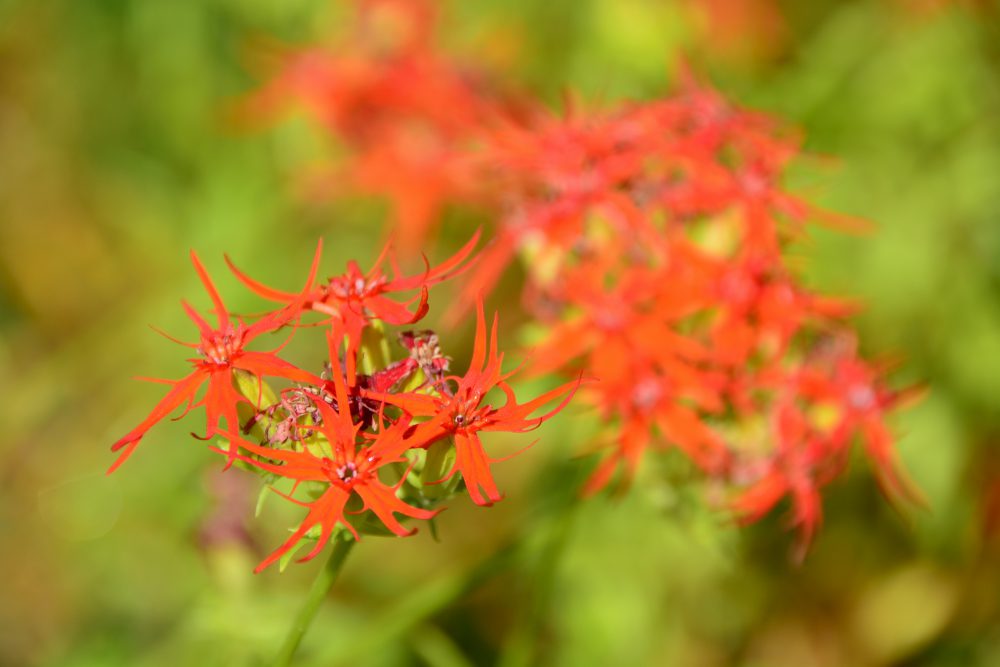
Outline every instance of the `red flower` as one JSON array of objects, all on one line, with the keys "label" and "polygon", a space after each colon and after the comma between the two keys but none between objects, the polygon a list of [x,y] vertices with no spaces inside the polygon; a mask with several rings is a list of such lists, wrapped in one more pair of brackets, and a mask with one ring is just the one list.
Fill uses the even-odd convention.
[{"label": "red flower", "polygon": [[[503,354],[497,350],[497,317],[493,321],[488,350],[484,311],[480,300],[477,315],[477,328],[473,354],[468,371],[463,377],[449,377],[439,384],[440,395],[411,393],[405,394],[365,393],[370,397],[399,407],[414,417],[432,417],[418,427],[431,434],[428,445],[444,437],[454,436],[456,452],[456,465],[443,479],[448,479],[457,472],[461,474],[471,498],[478,505],[489,505],[501,499],[489,465],[498,461],[489,457],[478,434],[491,431],[525,432],[533,429],[565,407],[579,385],[579,380],[568,382],[526,403],[518,404],[512,388],[505,382],[514,372],[502,373]],[[507,398],[500,408],[484,402],[487,395],[493,388],[499,388]],[[529,415],[561,396],[562,400],[552,409],[536,418]],[[454,391],[448,382],[455,383]]]},{"label": "red flower", "polygon": [[[237,278],[257,294],[269,300],[290,304],[302,299],[303,309],[316,311],[327,315],[335,333],[347,335],[349,350],[356,350],[361,341],[362,331],[373,318],[395,325],[413,324],[427,313],[428,287],[450,278],[465,270],[469,264],[464,264],[471,254],[479,238],[478,230],[466,245],[450,258],[433,268],[428,267],[423,274],[402,277],[390,252],[391,244],[386,245],[373,266],[367,273],[363,273],[356,262],[350,260],[345,274],[328,279],[326,283],[310,290],[304,296],[273,289],[254,280],[235,267],[227,256],[227,263]],[[419,295],[401,303],[388,298],[388,294],[419,290]],[[395,277],[389,280],[380,267],[388,258],[393,266]],[[416,306],[411,310],[410,305],[415,302]]]},{"label": "red flower", "polygon": [[848,338],[834,354],[834,360],[825,365],[814,363],[803,368],[798,377],[800,391],[811,400],[835,406],[839,414],[828,436],[835,445],[844,448],[849,447],[854,436],[859,435],[868,457],[872,462],[884,488],[891,496],[919,504],[923,502],[922,496],[915,486],[904,474],[893,449],[894,439],[885,422],[887,411],[916,398],[924,392],[923,387],[913,386],[900,390],[894,390],[885,386],[878,369],[855,356],[854,348],[856,344],[853,338]]},{"label": "red flower", "polygon": [[774,408],[771,417],[772,434],[775,441],[775,452],[765,460],[753,462],[738,469],[738,475],[752,478],[748,487],[739,494],[732,506],[739,519],[746,522],[755,521],[772,509],[786,495],[790,496],[792,510],[791,525],[799,531],[798,557],[804,555],[822,519],[821,487],[829,483],[846,465],[848,450],[836,446],[812,425],[795,402],[792,395],[782,398]]},{"label": "red flower", "polygon": [[587,373],[600,379],[602,383],[618,384],[632,379],[636,368],[653,364],[668,366],[706,360],[708,350],[694,338],[677,332],[672,323],[691,313],[691,303],[698,299],[697,287],[690,283],[683,283],[689,290],[678,290],[666,286],[676,265],[655,268],[643,266],[607,267],[593,261],[584,261],[577,267],[564,270],[560,286],[555,291],[570,313],[552,326],[545,338],[535,349],[536,360],[531,367],[532,374],[542,374],[564,368],[572,361],[585,356]]},{"label": "red flower", "polygon": [[793,525],[800,533],[799,556],[803,555],[821,520],[822,512],[820,490],[842,472],[847,463],[855,438],[859,435],[888,495],[920,503],[920,495],[901,471],[892,447],[894,441],[885,423],[885,411],[914,396],[919,391],[916,387],[895,392],[883,386],[878,371],[856,357],[853,337],[841,337],[826,341],[804,362],[783,372],[773,369],[752,379],[752,392],[757,398],[749,414],[769,411],[768,451],[738,456],[732,468],[732,481],[743,488],[733,503],[737,515],[745,521],[755,520],[769,511],[785,496],[790,498]]},{"label": "red flower", "polygon": [[764,360],[780,359],[784,357],[793,338],[808,325],[848,317],[859,307],[848,299],[823,298],[806,291],[778,264],[771,260],[719,261],[713,291],[717,313],[709,330],[714,347],[713,353],[720,364],[743,368],[756,353],[762,355]]},{"label": "red flower", "polygon": [[[385,484],[379,477],[380,468],[405,460],[402,454],[410,448],[424,444],[423,429],[411,433],[406,419],[379,430],[370,443],[359,443],[362,425],[354,422],[349,409],[351,394],[341,371],[337,369],[331,374],[338,411],[320,397],[311,397],[323,418],[319,424],[303,428],[326,440],[304,445],[303,451],[273,449],[250,443],[231,431],[220,431],[229,441],[232,449],[240,447],[251,455],[235,454],[237,458],[263,470],[294,481],[293,495],[302,482],[319,482],[327,485],[321,496],[314,501],[304,502],[287,495],[288,500],[309,508],[307,515],[289,539],[256,567],[255,572],[261,571],[279,559],[316,525],[321,527],[316,547],[299,561],[310,560],[323,549],[338,524],[343,525],[359,540],[358,532],[345,517],[346,504],[355,494],[363,503],[362,511],[371,510],[390,531],[400,536],[411,535],[415,530],[404,527],[394,515],[398,514],[417,519],[430,519],[438,512],[412,507],[398,498],[396,492],[405,475],[394,485]],[[230,453],[212,448],[221,453]]]},{"label": "red flower", "polygon": [[[597,401],[606,417],[616,417],[620,422],[616,446],[613,452],[604,459],[587,482],[585,493],[590,494],[604,488],[619,465],[624,465],[626,485],[634,474],[644,453],[652,442],[660,442],[676,446],[707,474],[717,474],[726,469],[730,455],[722,437],[703,421],[702,413],[719,413],[722,407],[719,392],[721,376],[678,363],[660,370],[636,364],[629,365],[634,374],[627,380],[616,383],[599,382],[596,386]],[[659,438],[654,437],[654,428],[659,431]]]},{"label": "red flower", "polygon": [[[206,428],[209,433],[216,429],[219,422],[224,419],[229,429],[238,429],[237,404],[246,401],[233,386],[233,374],[242,371],[257,377],[278,376],[292,380],[313,383],[319,380],[278,357],[272,352],[257,352],[244,349],[253,339],[264,333],[278,330],[299,315],[305,295],[311,287],[318,266],[321,244],[317,247],[304,292],[291,296],[286,307],[276,311],[249,325],[239,322],[234,324],[209,276],[193,251],[190,258],[213,303],[218,325],[214,328],[187,303],[181,303],[188,315],[198,328],[201,338],[200,343],[181,343],[195,349],[200,356],[189,360],[194,365],[194,371],[180,380],[153,380],[173,386],[170,390],[139,425],[113,444],[112,451],[124,450],[107,472],[112,473],[128,458],[148,430],[183,404],[188,403],[188,409],[204,404],[206,411]],[[204,397],[195,404],[196,393],[207,381],[208,387]],[[236,454],[234,447],[229,453],[230,459]]]}]

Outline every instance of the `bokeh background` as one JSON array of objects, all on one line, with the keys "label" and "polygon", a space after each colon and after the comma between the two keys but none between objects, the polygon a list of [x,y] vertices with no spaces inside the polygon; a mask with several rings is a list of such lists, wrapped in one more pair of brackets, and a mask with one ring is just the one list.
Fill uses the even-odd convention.
[{"label": "bokeh background", "polygon": [[[792,540],[781,514],[742,530],[709,511],[682,464],[649,464],[630,495],[576,502],[572,493],[588,463],[575,456],[592,436],[593,418],[570,409],[542,429],[538,446],[497,469],[508,500],[486,511],[459,500],[439,520],[439,543],[425,532],[404,542],[371,538],[358,548],[301,650],[300,665],[500,665],[991,666],[1000,664],[1000,3],[983,1],[883,0],[514,0],[502,3],[449,3],[443,13],[442,48],[500,71],[512,84],[557,104],[568,89],[597,104],[662,96],[670,90],[670,66],[681,55],[732,99],[779,116],[805,132],[807,152],[791,179],[822,205],[876,221],[872,234],[851,237],[819,229],[795,252],[811,284],[868,302],[857,322],[867,353],[902,358],[901,378],[928,383],[928,396],[894,418],[902,456],[929,500],[926,511],[896,512],[861,464],[829,490],[824,528],[803,565],[789,559]],[[189,336],[179,299],[206,306],[186,253],[196,248],[237,312],[261,308],[224,272],[224,251],[267,281],[289,285],[299,281],[319,235],[327,239],[326,272],[339,272],[348,257],[371,261],[381,239],[385,205],[372,199],[319,203],[299,197],[295,175],[316,149],[315,133],[300,119],[265,128],[243,121],[239,100],[260,85],[275,48],[321,41],[343,23],[344,7],[324,0],[1,0],[0,5],[0,573],[0,665],[258,665],[273,653],[320,562],[252,576],[255,559],[279,541],[296,513],[274,502],[249,526],[256,481],[250,475],[226,474],[187,435],[188,423],[158,426],[121,471],[106,478],[110,444],[142,417],[163,390],[129,379],[135,375],[179,377],[186,355],[145,325]],[[454,219],[430,258],[443,258],[470,231]],[[461,367],[468,326],[448,339]]]}]

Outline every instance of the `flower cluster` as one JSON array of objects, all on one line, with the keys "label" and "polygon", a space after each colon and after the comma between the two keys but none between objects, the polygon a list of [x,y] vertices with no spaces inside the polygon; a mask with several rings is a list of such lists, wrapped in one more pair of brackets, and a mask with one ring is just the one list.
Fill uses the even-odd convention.
[{"label": "flower cluster", "polygon": [[[781,188],[786,167],[800,152],[798,139],[766,116],[738,108],[683,70],[677,95],[596,114],[572,107],[559,117],[525,101],[504,108],[496,94],[470,85],[449,60],[434,53],[428,4],[418,0],[359,3],[362,20],[379,7],[391,7],[410,36],[387,51],[352,47],[342,55],[310,52],[294,61],[274,85],[297,81],[294,91],[341,141],[354,148],[341,165],[364,181],[392,183],[403,237],[424,240],[441,202],[477,200],[496,222],[493,239],[471,269],[450,315],[461,316],[516,260],[526,273],[524,300],[541,332],[533,356],[534,373],[581,373],[596,380],[584,394],[603,417],[612,443],[587,484],[589,493],[607,487],[617,476],[627,484],[650,447],[677,447],[712,480],[724,486],[728,505],[742,520],[758,519],[787,497],[804,546],[821,520],[820,490],[843,470],[855,441],[861,441],[887,492],[909,500],[918,497],[898,468],[884,415],[916,390],[888,388],[884,368],[863,360],[847,320],[859,307],[849,300],[825,297],[809,289],[788,263],[789,250],[812,220],[856,232],[864,223],[818,209]],[[440,398],[382,399],[417,416],[441,411]],[[348,43],[363,44],[373,33],[356,29]],[[423,151],[404,153],[398,140],[403,138]],[[424,68],[420,77],[411,76],[415,62]]]},{"label": "flower cluster", "polygon": [[[200,331],[201,342],[186,344],[197,351],[191,374],[178,381],[164,381],[172,387],[144,421],[112,445],[121,454],[110,470],[114,470],[130,456],[150,428],[186,403],[185,413],[203,405],[207,419],[203,439],[228,462],[260,472],[272,489],[308,511],[289,539],[258,566],[257,572],[295,551],[305,538],[317,541],[302,561],[317,555],[339,529],[359,539],[361,533],[412,534],[398,517],[428,521],[462,481],[474,503],[487,506],[501,499],[481,434],[494,431],[527,432],[565,406],[579,382],[568,382],[532,400],[519,404],[502,367],[503,355],[498,349],[496,317],[488,331],[482,304],[478,306],[475,339],[470,365],[464,375],[453,374],[434,331],[409,330],[398,333],[403,358],[391,360],[386,325],[409,326],[417,323],[428,312],[428,288],[467,269],[477,237],[444,263],[409,277],[401,274],[388,246],[368,273],[352,261],[344,273],[317,284],[319,247],[302,290],[290,293],[264,286],[229,263],[237,277],[258,294],[281,305],[248,325],[230,315],[198,257],[191,258],[214,306],[215,328],[190,305],[183,306]],[[256,338],[283,331],[325,335],[316,349],[322,353],[322,370],[318,375],[281,357],[285,345],[266,353],[247,349]],[[391,278],[380,268],[387,259],[394,268]],[[277,391],[268,381],[285,384]]]},{"label": "flower cluster", "polygon": [[886,489],[896,497],[917,499],[896,465],[892,438],[884,422],[885,412],[915,391],[887,389],[881,371],[858,356],[854,336],[844,319],[858,308],[848,300],[824,297],[810,290],[787,264],[788,251],[811,219],[853,229],[859,222],[819,210],[780,188],[786,165],[799,152],[797,138],[781,131],[769,118],[737,108],[688,75],[680,93],[665,100],[631,106],[606,114],[575,114],[512,126],[490,144],[492,165],[505,184],[509,205],[494,242],[465,285],[471,293],[489,287],[512,257],[523,257],[528,275],[525,297],[544,330],[535,352],[537,374],[579,368],[599,381],[585,393],[613,431],[613,445],[590,479],[588,491],[604,488],[621,469],[627,483],[650,446],[675,446],[712,479],[729,487],[730,505],[743,520],[757,519],[787,496],[804,546],[821,518],[819,490],[842,471],[856,438],[861,440]]},{"label": "flower cluster", "polygon": [[463,69],[434,49],[437,3],[432,0],[373,0],[351,3],[355,13],[335,49],[315,48],[289,56],[280,75],[254,97],[253,107],[269,114],[292,107],[303,108],[320,122],[338,142],[341,161],[319,170],[310,189],[320,193],[354,191],[385,196],[392,203],[401,246],[410,250],[419,249],[437,223],[445,202],[474,199],[479,191],[470,149],[499,111],[499,97],[486,82],[487,77],[471,69]]}]

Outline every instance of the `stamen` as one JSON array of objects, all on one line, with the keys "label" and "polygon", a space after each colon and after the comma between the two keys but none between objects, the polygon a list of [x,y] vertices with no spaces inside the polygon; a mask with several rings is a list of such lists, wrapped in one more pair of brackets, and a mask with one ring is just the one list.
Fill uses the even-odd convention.
[{"label": "stamen", "polygon": [[353,462],[349,462],[336,468],[335,473],[340,480],[346,482],[350,481],[357,477],[358,470],[356,464]]},{"label": "stamen", "polygon": [[240,336],[231,329],[222,334],[215,332],[209,337],[203,338],[202,343],[197,349],[198,353],[202,355],[210,363],[221,366],[227,366],[231,361],[241,350]]}]

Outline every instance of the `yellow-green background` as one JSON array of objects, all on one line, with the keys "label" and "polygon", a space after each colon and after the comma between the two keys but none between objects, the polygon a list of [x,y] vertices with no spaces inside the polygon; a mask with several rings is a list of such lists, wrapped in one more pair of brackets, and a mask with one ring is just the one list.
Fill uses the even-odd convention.
[{"label": "yellow-green background", "polygon": [[[575,507],[571,493],[588,462],[572,458],[591,441],[593,420],[571,409],[540,431],[541,443],[497,470],[508,500],[484,511],[461,498],[441,517],[439,544],[425,531],[408,541],[368,539],[357,549],[300,653],[300,665],[502,665],[989,666],[1000,664],[1000,9],[995,2],[781,1],[785,32],[765,33],[752,21],[723,34],[708,30],[687,3],[646,0],[517,1],[452,3],[442,28],[442,44],[466,61],[482,60],[517,85],[557,104],[566,89],[596,104],[665,94],[671,64],[682,53],[730,97],[801,126],[812,155],[790,177],[824,206],[873,219],[878,229],[864,238],[818,230],[795,254],[813,286],[868,301],[858,323],[867,352],[902,356],[902,379],[926,381],[931,391],[920,404],[894,417],[903,457],[929,500],[929,510],[898,514],[882,498],[861,461],[827,494],[825,526],[803,567],[788,562],[791,540],[780,515],[738,531],[707,511],[676,460],[647,466],[634,492],[615,502],[599,498]],[[327,240],[326,274],[338,272],[347,258],[373,259],[384,211],[378,203],[306,204],[293,195],[293,174],[315,152],[314,137],[301,121],[255,130],[234,122],[236,101],[256,85],[273,44],[314,41],[344,26],[344,8],[315,0],[4,0],[0,2],[0,647],[0,665],[256,665],[274,652],[319,562],[251,575],[257,557],[280,542],[297,512],[271,500],[253,531],[260,549],[199,546],[198,534],[220,463],[186,435],[198,420],[158,425],[120,472],[105,478],[110,443],[140,420],[163,388],[132,381],[131,375],[180,377],[186,351],[152,333],[147,323],[190,338],[178,300],[208,305],[186,256],[197,249],[235,311],[261,309],[223,270],[224,251],[261,278],[292,287],[301,280],[318,235]],[[447,239],[427,252],[437,260],[467,232],[452,220]],[[447,339],[462,369],[468,327]]]}]

